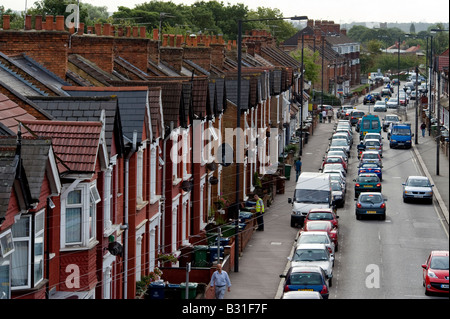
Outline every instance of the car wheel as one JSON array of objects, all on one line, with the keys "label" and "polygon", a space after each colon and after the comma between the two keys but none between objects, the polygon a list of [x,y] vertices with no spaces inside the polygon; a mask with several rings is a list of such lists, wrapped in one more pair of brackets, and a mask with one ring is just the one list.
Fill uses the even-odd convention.
[{"label": "car wheel", "polygon": [[381,220],[385,220],[386,218],[386,214],[384,214],[381,216]]},{"label": "car wheel", "polygon": [[329,287],[332,287],[332,279],[329,279]]},{"label": "car wheel", "polygon": [[356,219],[359,220],[361,219],[361,216],[358,214],[356,214]]},{"label": "car wheel", "polygon": [[406,203],[407,203],[407,200],[404,196],[403,198],[403,202]]},{"label": "car wheel", "polygon": [[292,226],[290,227],[296,227],[296,225],[295,221],[291,219],[290,225]]},{"label": "car wheel", "polygon": [[339,246],[337,244],[335,247],[335,252],[339,252],[338,251]]}]

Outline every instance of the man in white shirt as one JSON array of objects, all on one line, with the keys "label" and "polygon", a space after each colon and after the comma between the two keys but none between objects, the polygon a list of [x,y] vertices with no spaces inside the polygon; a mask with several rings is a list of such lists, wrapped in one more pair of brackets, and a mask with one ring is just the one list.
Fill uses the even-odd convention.
[{"label": "man in white shirt", "polygon": [[215,290],[215,298],[218,299],[223,299],[224,297],[226,288],[228,287],[228,292],[230,291],[231,283],[228,275],[226,271],[222,270],[222,266],[221,264],[217,264],[217,269],[213,274],[211,279],[210,286],[214,288]]}]

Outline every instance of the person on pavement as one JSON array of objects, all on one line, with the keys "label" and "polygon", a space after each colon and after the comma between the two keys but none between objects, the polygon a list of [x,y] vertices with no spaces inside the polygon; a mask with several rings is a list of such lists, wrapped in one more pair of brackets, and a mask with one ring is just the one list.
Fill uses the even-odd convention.
[{"label": "person on pavement", "polygon": [[325,123],[326,123],[326,119],[327,113],[325,109],[323,109],[322,112],[322,122]]},{"label": "person on pavement", "polygon": [[226,271],[222,270],[222,264],[218,263],[216,267],[217,270],[213,273],[212,278],[211,276],[210,286],[214,288],[215,294],[215,298],[218,299],[224,299],[225,292],[227,287],[228,287],[228,292],[230,292],[231,288],[231,282],[229,278],[228,274]]},{"label": "person on pavement", "polygon": [[295,163],[296,175],[296,181],[297,181],[300,174],[301,174],[301,170],[302,164],[301,159],[302,158],[298,157]]},{"label": "person on pavement", "polygon": [[264,231],[264,223],[263,219],[264,209],[264,201],[256,194],[255,193],[254,198],[256,202],[255,208],[257,221],[258,226],[256,230],[260,231]]},{"label": "person on pavement", "polygon": [[422,131],[422,137],[426,137],[425,136],[426,125],[425,122],[423,122],[420,127]]},{"label": "person on pavement", "polygon": [[328,119],[328,123],[331,123],[332,118],[333,120],[334,114],[334,113],[332,109],[329,109],[327,113]]}]

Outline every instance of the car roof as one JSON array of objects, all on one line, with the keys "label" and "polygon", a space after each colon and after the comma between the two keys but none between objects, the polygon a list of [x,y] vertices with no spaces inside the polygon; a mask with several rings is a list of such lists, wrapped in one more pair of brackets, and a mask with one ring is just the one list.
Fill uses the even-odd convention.
[{"label": "car roof", "polygon": [[364,151],[362,154],[362,155],[367,154],[379,154],[379,152],[377,151]]},{"label": "car roof", "polygon": [[383,196],[381,192],[363,192],[359,195],[362,196],[372,196],[370,195],[375,196],[373,195],[381,196],[383,199]]},{"label": "car roof", "polygon": [[363,177],[361,176],[368,177],[377,177],[377,175],[373,173],[362,173],[357,176],[359,177]]},{"label": "car roof", "polygon": [[427,180],[429,179],[425,176],[408,176],[408,179],[420,179]]},{"label": "car roof", "polygon": [[302,232],[300,236],[300,237],[303,236],[328,236],[328,232],[324,231],[316,231],[312,232]]},{"label": "car roof", "polygon": [[306,272],[315,272],[322,273],[322,269],[320,266],[316,266],[310,265],[312,266],[295,266],[291,267],[291,273]]},{"label": "car roof", "polygon": [[433,256],[449,256],[449,251],[447,250],[448,251],[440,250],[434,250],[436,251],[431,251],[430,255]]},{"label": "car roof", "polygon": [[311,208],[309,212],[333,212],[333,209],[331,208],[313,208],[312,210]]},{"label": "car roof", "polygon": [[312,243],[309,243],[305,244],[300,244],[296,246],[296,249],[327,249],[325,244],[320,244],[316,243],[310,244]]},{"label": "car roof", "polygon": [[320,292],[316,291],[288,291],[283,293],[282,299],[322,299]]}]

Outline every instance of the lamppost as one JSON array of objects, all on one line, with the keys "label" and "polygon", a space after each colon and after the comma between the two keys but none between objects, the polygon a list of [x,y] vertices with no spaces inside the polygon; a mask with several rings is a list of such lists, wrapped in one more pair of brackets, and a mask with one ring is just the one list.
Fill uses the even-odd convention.
[{"label": "lamppost", "polygon": [[[416,79],[415,82],[415,144],[418,144],[418,96],[418,84],[419,72],[418,67],[416,64],[415,71],[416,76],[415,79]],[[417,37],[411,34],[405,34],[406,37],[417,38]]]},{"label": "lamppost", "polygon": [[[235,258],[234,271],[237,272],[239,271],[239,244],[238,239],[239,223],[238,218],[239,213],[239,209],[240,179],[240,166],[238,162],[240,154],[240,147],[237,145],[240,141],[240,128],[241,106],[241,86],[242,64],[242,26],[243,22],[269,21],[282,20],[306,20],[309,18],[306,16],[294,16],[296,17],[278,18],[250,19],[246,20],[238,20],[237,51],[238,74],[237,85],[237,100],[236,123],[236,148],[235,152],[236,160],[236,184],[235,205],[237,205],[235,212]],[[301,97],[303,96],[303,92],[301,92]]]},{"label": "lamppost", "polygon": [[[436,114],[437,116],[437,121],[436,152],[436,175],[439,175],[439,166],[440,146],[441,131],[440,126],[440,98],[441,82],[440,84],[441,77],[441,73],[438,66],[438,90]],[[431,33],[442,32],[447,32],[450,30],[436,29],[431,29],[430,31]],[[434,70],[435,64],[432,63],[432,67]]]}]

